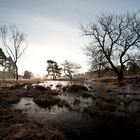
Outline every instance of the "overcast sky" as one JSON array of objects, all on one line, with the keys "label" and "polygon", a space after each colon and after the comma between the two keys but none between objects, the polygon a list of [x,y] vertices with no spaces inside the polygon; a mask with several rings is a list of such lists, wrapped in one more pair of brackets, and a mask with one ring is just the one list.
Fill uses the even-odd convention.
[{"label": "overcast sky", "polygon": [[46,73],[46,60],[51,59],[57,61],[59,64],[65,60],[69,60],[78,63],[82,65],[84,71],[88,69],[88,60],[84,54],[83,47],[87,44],[89,40],[81,35],[81,32],[79,28],[80,24],[86,25],[87,24],[93,22],[96,18],[101,12],[122,13],[126,12],[127,10],[134,11],[138,11],[140,4],[140,0],[0,0],[0,25],[5,25],[16,24],[19,30],[24,32],[27,36],[28,47],[25,54],[19,59],[19,70],[21,74],[24,70],[28,70],[38,74],[42,75]]}]

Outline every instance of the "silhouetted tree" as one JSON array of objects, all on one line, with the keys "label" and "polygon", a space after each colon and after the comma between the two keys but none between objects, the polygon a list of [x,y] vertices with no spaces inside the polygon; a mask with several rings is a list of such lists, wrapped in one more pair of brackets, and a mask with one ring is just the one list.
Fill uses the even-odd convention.
[{"label": "silhouetted tree", "polygon": [[7,53],[12,60],[15,66],[15,70],[16,80],[18,80],[18,68],[17,64],[18,60],[23,54],[25,52],[26,46],[24,40],[25,42],[26,36],[23,32],[18,31],[17,27],[14,25],[10,25],[9,29],[8,27],[4,25],[5,26],[1,26],[0,30],[1,38],[2,43]]},{"label": "silhouetted tree", "polygon": [[91,66],[90,71],[95,72],[97,72],[97,76],[99,77],[103,76],[108,67],[109,67],[108,62],[105,56],[102,52],[103,51],[98,48],[100,47],[94,46],[92,45],[94,44],[89,44],[89,46],[86,46],[85,50],[85,54],[89,57],[89,62]]},{"label": "silhouetted tree", "polygon": [[57,62],[56,62],[52,60],[47,60],[47,69],[46,69],[48,73],[48,76],[52,76],[53,79],[56,79],[61,76],[61,71],[62,69],[58,66]]},{"label": "silhouetted tree", "polygon": [[[108,14],[102,14],[97,18],[97,22],[87,26],[88,27],[81,26],[81,29],[84,35],[92,37],[94,41],[94,45],[96,45],[103,54],[113,70],[116,74],[118,78],[118,80],[120,80],[124,78],[124,71],[126,62],[130,61],[132,57],[131,58],[131,53],[133,50],[133,53],[137,51],[139,51],[140,45],[139,47],[140,39],[140,20],[137,13],[135,12],[132,13],[128,12],[127,13],[122,15]],[[119,65],[120,67],[118,68],[117,66]]]},{"label": "silhouetted tree", "polygon": [[79,64],[74,63],[67,60],[66,60],[62,63],[64,74],[70,78],[72,80],[73,79],[73,75],[76,74],[81,67]]}]

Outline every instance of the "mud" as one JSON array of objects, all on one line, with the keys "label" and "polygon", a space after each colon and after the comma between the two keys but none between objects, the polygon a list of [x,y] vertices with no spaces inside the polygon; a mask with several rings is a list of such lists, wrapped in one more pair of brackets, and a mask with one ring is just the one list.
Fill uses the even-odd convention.
[{"label": "mud", "polygon": [[[53,106],[65,107],[71,109],[72,109],[71,103],[66,100],[62,100],[62,99],[58,97],[69,92],[69,94],[75,97],[73,104],[78,106],[81,102],[79,96],[86,99],[91,98],[95,104],[85,107],[82,112],[89,115],[93,118],[98,117],[104,120],[102,126],[97,126],[92,135],[92,137],[86,136],[87,138],[94,139],[101,139],[102,135],[104,138],[117,139],[119,138],[136,139],[136,137],[140,138],[140,110],[139,108],[134,111],[126,111],[126,108],[120,110],[116,108],[115,104],[119,105],[123,102],[125,106],[128,105],[127,108],[129,109],[132,102],[136,101],[135,103],[139,105],[139,86],[137,91],[127,91],[125,85],[121,85],[121,88],[116,87],[116,84],[113,84],[113,86],[108,86],[103,87],[103,84],[97,85],[95,89],[93,87],[92,93],[87,87],[79,85],[65,86],[66,87],[61,86],[57,86],[60,90],[53,90],[49,87],[39,86],[41,85],[33,86],[33,82],[15,83],[9,82],[6,86],[6,82],[3,84],[1,84],[0,97],[0,140],[38,140],[36,139],[43,140],[61,140],[68,139],[65,134],[65,133],[60,130],[56,128],[46,128],[27,114],[23,113],[23,111],[18,109],[14,109],[10,106],[19,102],[21,98],[26,97],[30,97],[34,98],[34,102],[41,107],[47,108]],[[106,120],[112,120],[107,125]],[[97,95],[97,92],[102,93]],[[129,84],[131,84],[130,81],[129,79]],[[133,95],[133,97],[130,96]],[[134,110],[134,108],[131,109]]]},{"label": "mud", "polygon": [[34,96],[32,97],[38,96],[43,93],[41,88],[41,91],[37,89],[30,89],[30,91],[27,90],[23,88],[23,86],[16,85],[16,86],[8,88],[8,87],[1,90],[0,91],[0,140],[38,140],[65,140],[64,135],[60,130],[54,129],[45,129],[42,125],[38,123],[32,118],[23,113],[21,110],[13,110],[11,107],[11,105],[17,103],[20,99],[21,98],[25,96]]}]

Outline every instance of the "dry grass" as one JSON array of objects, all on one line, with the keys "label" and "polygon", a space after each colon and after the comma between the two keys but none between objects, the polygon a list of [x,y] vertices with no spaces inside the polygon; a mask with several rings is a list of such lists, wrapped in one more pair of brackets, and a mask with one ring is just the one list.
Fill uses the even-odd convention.
[{"label": "dry grass", "polygon": [[32,95],[36,96],[36,97],[40,95],[40,96],[44,94],[45,93],[41,91],[43,90],[33,89],[32,89],[28,91],[24,89],[14,89],[12,90],[6,89],[0,91],[0,140],[19,140],[17,139],[24,140],[64,140],[64,134],[58,130],[54,129],[50,130],[46,129],[31,118],[22,113],[22,111],[18,110],[12,110],[11,108],[11,104],[16,103],[17,103],[23,95],[25,97],[31,94]]},{"label": "dry grass", "polygon": [[26,115],[22,114],[22,112],[18,110],[5,109],[1,109],[0,107],[0,115],[1,113],[0,120],[0,139],[3,140],[19,140],[17,139],[24,140],[38,140],[36,139],[43,140],[64,140],[64,134],[58,130],[55,129],[53,130],[44,129],[41,125],[36,122],[31,118],[27,117]]}]

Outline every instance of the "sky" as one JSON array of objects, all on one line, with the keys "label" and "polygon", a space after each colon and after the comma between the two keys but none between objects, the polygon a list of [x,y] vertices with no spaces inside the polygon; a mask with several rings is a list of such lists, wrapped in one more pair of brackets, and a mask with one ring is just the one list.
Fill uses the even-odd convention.
[{"label": "sky", "polygon": [[5,25],[9,26],[11,24],[15,24],[19,31],[23,31],[27,36],[26,42],[28,46],[24,55],[18,60],[19,72],[21,75],[26,69],[32,72],[36,75],[42,76],[46,74],[46,61],[51,59],[61,64],[64,60],[68,60],[76,63],[81,64],[82,67],[81,72],[86,72],[89,68],[88,59],[84,52],[83,48],[88,44],[90,40],[82,35],[82,33],[80,29],[80,25],[87,25],[90,23],[95,22],[97,16],[101,13],[123,13],[127,11],[138,11],[140,4],[140,0],[0,0],[0,26]]}]

